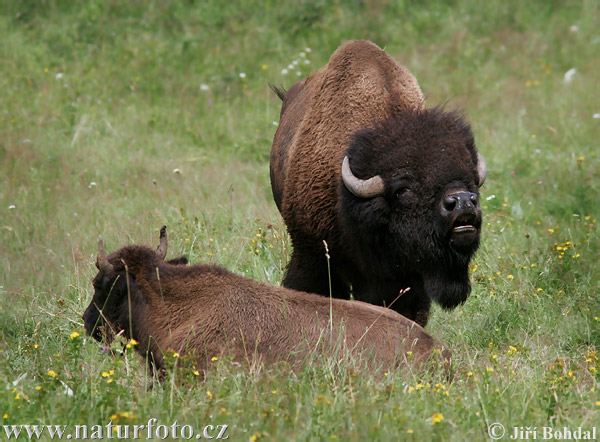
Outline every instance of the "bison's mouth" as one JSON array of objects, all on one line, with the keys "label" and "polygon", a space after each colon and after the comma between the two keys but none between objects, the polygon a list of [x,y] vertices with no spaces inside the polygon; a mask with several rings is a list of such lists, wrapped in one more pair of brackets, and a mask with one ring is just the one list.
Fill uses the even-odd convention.
[{"label": "bison's mouth", "polygon": [[473,233],[477,232],[477,228],[474,226],[470,224],[466,224],[464,225],[460,225],[453,228],[453,233],[456,234],[469,233]]},{"label": "bison's mouth", "polygon": [[481,221],[476,215],[469,214],[457,217],[452,224],[451,235],[451,243],[453,247],[460,249],[469,249],[478,244],[479,238],[479,233]]}]

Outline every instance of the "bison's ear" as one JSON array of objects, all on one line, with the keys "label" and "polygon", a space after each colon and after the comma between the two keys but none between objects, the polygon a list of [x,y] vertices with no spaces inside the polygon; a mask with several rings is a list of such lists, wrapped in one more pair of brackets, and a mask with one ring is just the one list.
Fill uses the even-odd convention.
[{"label": "bison's ear", "polygon": [[188,259],[184,256],[180,256],[180,257],[172,259],[167,261],[168,264],[175,265],[184,265],[188,264]]},{"label": "bison's ear", "polygon": [[482,156],[481,156],[479,152],[477,152],[477,165],[478,183],[478,187],[481,187],[484,183],[486,178],[487,172],[487,168],[484,160]]}]

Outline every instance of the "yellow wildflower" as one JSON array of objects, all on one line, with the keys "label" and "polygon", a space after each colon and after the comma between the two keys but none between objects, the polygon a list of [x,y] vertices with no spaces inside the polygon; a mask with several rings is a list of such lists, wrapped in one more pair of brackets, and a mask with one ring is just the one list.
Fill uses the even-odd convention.
[{"label": "yellow wildflower", "polygon": [[73,339],[74,339],[80,336],[80,335],[77,331],[73,331],[70,335],[70,338]]},{"label": "yellow wildflower", "polygon": [[434,413],[431,417],[431,425],[436,424],[443,421],[444,419],[444,417],[442,413]]},{"label": "yellow wildflower", "polygon": [[56,377],[57,375],[57,373],[53,370],[49,370],[47,373],[48,376],[52,377]]}]

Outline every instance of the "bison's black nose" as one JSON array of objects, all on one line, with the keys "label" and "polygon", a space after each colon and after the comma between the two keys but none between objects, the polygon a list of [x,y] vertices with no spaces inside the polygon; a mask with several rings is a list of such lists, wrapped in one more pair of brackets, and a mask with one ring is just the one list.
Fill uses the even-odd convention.
[{"label": "bison's black nose", "polygon": [[460,193],[455,193],[445,196],[442,202],[442,215],[448,215],[455,213],[456,215],[467,212],[474,212],[478,205],[478,195],[470,192],[458,192]]}]

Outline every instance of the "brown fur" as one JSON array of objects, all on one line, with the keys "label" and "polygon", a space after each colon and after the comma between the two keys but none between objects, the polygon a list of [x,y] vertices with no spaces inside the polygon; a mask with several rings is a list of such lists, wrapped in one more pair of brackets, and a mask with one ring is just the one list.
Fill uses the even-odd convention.
[{"label": "brown fur", "polygon": [[198,356],[198,369],[205,369],[212,356],[228,355],[239,363],[288,361],[293,363],[305,360],[311,349],[320,348],[330,353],[338,344],[355,356],[362,354],[364,358],[387,367],[407,361],[406,351],[412,351],[411,362],[423,362],[432,352],[435,340],[418,325],[391,310],[356,301],[332,299],[333,336],[330,332],[330,300],[324,297],[268,285],[235,275],[218,266],[204,264],[184,266],[185,260],[162,261],[150,248],[129,245],[107,256],[114,270],[111,274],[98,273],[93,282],[95,290],[94,296],[84,315],[86,331],[97,339],[102,339],[98,329],[103,325],[114,333],[124,330],[125,336],[138,341],[137,350],[159,369],[164,369],[163,353],[168,349]]},{"label": "brown fur", "polygon": [[[294,247],[283,283],[288,288],[347,299],[352,294],[355,299],[379,305],[389,305],[403,288],[411,287],[391,308],[423,326],[427,323],[432,299],[448,310],[465,301],[469,294],[468,263],[479,245],[481,211],[478,205],[478,156],[470,127],[458,112],[445,112],[440,108],[426,109],[421,91],[415,78],[381,49],[368,41],[349,41],[333,52],[328,64],[310,76],[294,84],[287,93],[277,90],[283,98],[280,121],[271,149],[271,181],[274,198],[285,222]],[[346,155],[355,176],[364,179],[378,175],[384,184],[384,192],[372,198],[358,198],[343,185],[341,177],[342,160]],[[444,212],[444,197],[460,193],[463,203],[458,210]],[[474,226],[472,234],[460,237],[452,231],[462,223]],[[327,243],[331,260],[326,261],[323,240]]]},{"label": "brown fur", "polygon": [[[373,43],[366,41],[349,41],[338,48],[330,58],[329,63],[310,76],[294,84],[285,95],[279,126],[275,134],[271,154],[271,169],[272,187],[276,202],[288,225],[300,226],[323,239],[327,239],[335,227],[335,216],[336,190],[343,158],[352,135],[357,131],[384,119],[390,115],[410,109],[424,109],[424,98],[416,79],[406,68],[400,65]],[[315,158],[319,159],[318,165],[314,163]],[[321,185],[314,189],[314,183]]]}]

